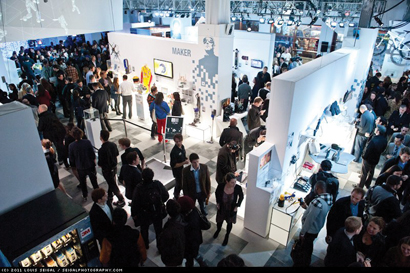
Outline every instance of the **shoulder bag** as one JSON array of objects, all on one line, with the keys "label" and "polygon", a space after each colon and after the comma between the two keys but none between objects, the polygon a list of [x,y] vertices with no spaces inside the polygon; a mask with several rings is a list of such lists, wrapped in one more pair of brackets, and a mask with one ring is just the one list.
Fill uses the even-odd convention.
[{"label": "shoulder bag", "polygon": [[302,243],[300,240],[301,239],[296,239],[293,245],[291,250],[290,255],[295,265],[299,264],[302,262],[303,258],[303,254]]},{"label": "shoulder bag", "polygon": [[204,214],[202,214],[200,210],[196,207],[195,208],[197,211],[200,217],[200,226],[201,230],[209,230],[211,228],[211,224]]}]

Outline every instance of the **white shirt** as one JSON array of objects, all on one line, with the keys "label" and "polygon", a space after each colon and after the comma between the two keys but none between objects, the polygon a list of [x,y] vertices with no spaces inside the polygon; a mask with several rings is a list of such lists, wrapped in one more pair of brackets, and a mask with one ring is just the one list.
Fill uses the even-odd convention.
[{"label": "white shirt", "polygon": [[94,71],[90,70],[86,73],[86,83],[89,84],[90,82],[90,76],[93,75],[93,72]]},{"label": "white shirt", "polygon": [[123,96],[128,96],[132,95],[132,93],[136,91],[136,90],[133,83],[129,81],[123,81],[119,86],[119,91],[122,95]]},{"label": "white shirt", "polygon": [[110,209],[107,204],[102,205],[98,203],[96,203],[106,214],[107,216],[110,220],[112,223],[112,215]]},{"label": "white shirt", "polygon": [[287,52],[283,53],[282,52],[281,57],[283,57],[286,63],[289,63],[291,56],[291,54],[289,53],[285,53]]}]

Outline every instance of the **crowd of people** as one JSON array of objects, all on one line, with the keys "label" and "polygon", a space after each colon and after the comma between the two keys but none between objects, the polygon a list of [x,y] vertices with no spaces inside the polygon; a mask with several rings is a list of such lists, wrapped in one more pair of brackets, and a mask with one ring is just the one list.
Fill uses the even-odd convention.
[{"label": "crowd of people", "polygon": [[[381,81],[381,73],[377,73],[367,80],[356,123],[357,132],[353,151],[354,161],[361,164],[360,182],[354,185],[350,195],[337,198],[339,185],[337,178],[331,174],[332,163],[326,159],[321,162],[319,170],[309,178],[309,182],[312,186],[311,191],[305,198],[305,202],[301,206],[305,209],[302,219],[302,228],[299,235],[300,253],[294,260],[294,266],[310,266],[314,243],[321,229],[326,225],[326,241],[328,245],[324,263],[326,267],[410,267],[410,228],[406,225],[410,219],[409,166],[408,162],[410,158],[409,135],[409,125],[408,72],[406,70],[397,84],[391,82],[390,78],[386,77]],[[374,178],[375,168],[381,162],[380,174]]]},{"label": "crowd of people", "polygon": [[[149,227],[153,225],[160,258],[166,266],[181,266],[185,258],[185,267],[193,267],[195,260],[202,267],[208,266],[199,253],[203,230],[209,229],[207,205],[212,193],[210,175],[207,165],[201,163],[197,153],[186,155],[182,134],[176,134],[173,139],[175,144],[170,153],[170,165],[175,182],[172,199],[162,183],[156,179],[153,170],[146,166],[143,154],[137,147],[131,147],[130,138],[120,138],[117,143],[110,142],[111,125],[106,115],[111,110],[124,118],[132,118],[132,92],[143,92],[138,76],[129,81],[125,74],[121,82],[108,71],[107,62],[110,56],[106,39],[91,43],[57,44],[37,50],[23,48],[11,58],[21,70],[22,82],[9,84],[10,93],[1,91],[0,103],[19,101],[31,107],[54,186],[67,193],[58,176],[58,164],[70,169],[78,180],[84,203],[89,197],[86,181],[88,176],[94,189],[90,195],[94,203],[90,211],[91,224],[96,238],[101,248],[100,260],[103,265],[119,267],[143,265],[147,259],[146,250],[150,247],[148,233]],[[306,198],[299,238],[303,246],[303,258],[294,266],[310,266],[315,238],[326,224],[328,249],[325,261],[325,266],[410,266],[410,211],[410,190],[409,181],[410,138],[408,134],[410,119],[410,92],[407,85],[409,72],[405,72],[397,84],[387,76],[382,81],[380,72],[368,79],[359,109],[354,150],[355,162],[362,164],[360,181],[349,196],[337,198],[330,160],[323,161],[318,172],[309,179],[313,189]],[[235,182],[242,176],[237,170],[237,161],[246,159],[246,154],[265,141],[269,102],[272,78],[293,68],[301,64],[299,57],[292,57],[288,49],[278,45],[272,77],[266,67],[254,76],[252,88],[247,75],[243,75],[238,84],[233,74],[231,102],[235,101],[239,111],[247,111],[246,138],[237,126],[238,120],[230,117],[228,128],[224,129],[220,137],[215,178],[218,184],[215,192],[217,212],[216,217],[217,228],[213,236],[216,240],[226,221],[226,231],[222,245],[228,245],[231,230],[237,219],[237,212],[244,198],[242,187]],[[166,116],[171,113],[176,116],[184,114],[178,92],[174,92],[171,107],[153,85],[147,99],[152,118],[151,137],[162,143]],[[100,133],[102,147],[93,147],[84,132],[83,112],[91,106],[98,109],[102,129]],[[227,256],[217,266],[244,266],[243,260],[237,256]],[[103,176],[108,186],[107,190],[100,187],[97,180],[97,166],[101,168]],[[125,225],[129,216],[123,208],[128,203],[136,229]],[[374,171],[382,156],[387,158],[378,177],[374,178]],[[68,122],[65,126],[55,113],[59,106]],[[121,169],[117,171],[119,150],[125,150],[121,157]],[[40,74],[35,69],[37,61],[43,66]],[[119,189],[118,182],[126,188],[124,196]],[[166,216],[168,221],[163,225]]]}]

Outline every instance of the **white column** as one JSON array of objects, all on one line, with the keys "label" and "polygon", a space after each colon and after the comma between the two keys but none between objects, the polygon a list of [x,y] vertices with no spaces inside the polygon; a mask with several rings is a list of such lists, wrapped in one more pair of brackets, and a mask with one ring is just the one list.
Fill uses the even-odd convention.
[{"label": "white column", "polygon": [[205,6],[206,20],[206,24],[226,24],[230,22],[230,0],[206,0]]}]

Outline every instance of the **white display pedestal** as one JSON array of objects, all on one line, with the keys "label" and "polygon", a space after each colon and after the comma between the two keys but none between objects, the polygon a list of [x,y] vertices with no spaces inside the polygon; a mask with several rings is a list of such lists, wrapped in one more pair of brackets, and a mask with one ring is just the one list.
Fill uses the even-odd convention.
[{"label": "white display pedestal", "polygon": [[[246,117],[248,112],[246,111],[247,112],[240,113],[236,113],[230,116],[230,118],[235,118],[237,121],[237,126],[240,132],[241,131],[243,134],[243,139],[245,139],[247,132],[243,123],[241,119],[245,117]],[[219,137],[224,129],[229,127],[229,121],[225,122],[223,122],[223,121],[222,115],[219,116],[215,118],[216,129],[215,131],[216,137]]]},{"label": "white display pedestal", "polygon": [[271,224],[269,234],[269,238],[274,240],[285,246],[286,246],[296,232],[298,228],[296,224],[302,215],[305,210],[299,206],[299,202],[291,206],[292,202],[286,201],[284,203],[284,207],[279,207],[276,203],[274,206],[272,212]]},{"label": "white display pedestal", "polygon": [[87,137],[87,138],[95,148],[99,149],[100,148],[102,144],[100,139],[101,123],[99,118],[99,114],[97,109],[93,108],[88,109],[84,110],[85,129]]},{"label": "white display pedestal", "polygon": [[201,139],[202,139],[204,143],[206,139],[210,139],[211,135],[210,126],[208,125],[197,123],[196,126],[190,125],[189,124],[185,126],[185,134],[189,136]]},{"label": "white display pedestal", "polygon": [[146,101],[144,105],[144,101],[144,96],[141,94],[137,94],[139,93],[135,94],[135,102],[137,115],[141,120],[145,120],[145,108],[144,106],[146,103],[146,107],[148,105]]},{"label": "white display pedestal", "polygon": [[272,143],[266,142],[255,148],[248,154],[249,160],[248,176],[253,179],[247,179],[246,202],[244,222],[244,227],[263,237],[268,235],[271,224],[271,220],[273,203],[281,189],[282,185],[280,180],[281,170],[275,146]]}]

